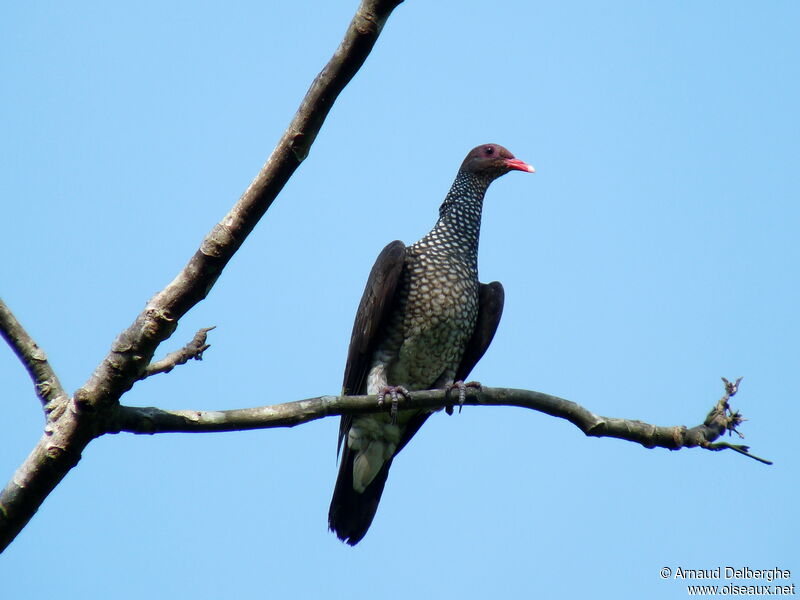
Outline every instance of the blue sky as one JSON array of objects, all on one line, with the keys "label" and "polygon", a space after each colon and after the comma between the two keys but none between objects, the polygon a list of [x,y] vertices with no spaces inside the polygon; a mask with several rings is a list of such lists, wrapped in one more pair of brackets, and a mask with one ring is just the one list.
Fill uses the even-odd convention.
[{"label": "blue sky", "polygon": [[[776,461],[770,468],[731,452],[649,450],[617,440],[585,438],[574,426],[544,415],[512,408],[467,408],[458,416],[435,415],[396,460],[375,523],[360,546],[347,548],[325,529],[335,472],[336,418],[282,431],[141,437],[125,434],[98,439],[0,560],[0,574],[7,597],[46,597],[58,586],[60,598],[232,597],[367,598],[435,597],[672,598],[686,596],[686,582],[659,578],[662,566],[784,568],[800,583],[797,455],[794,386],[798,371],[798,206],[799,4],[792,2],[407,2],[397,8],[363,69],[340,97],[309,156],[204,301],[188,314],[161,354],[182,345],[200,327],[216,324],[205,359],[138,384],[123,401],[169,408],[221,409],[260,405],[338,392],[354,312],[372,262],[388,240],[414,241],[426,233],[465,153],[478,143],[499,142],[537,168],[536,176],[510,175],[492,185],[485,204],[480,257],[481,279],[503,281],[507,303],[498,335],[472,375],[487,385],[535,389],[574,400],[598,413],[666,425],[699,423],[723,391],[719,377],[745,376],[734,405],[750,420],[742,427],[753,452]],[[357,3],[29,3],[0,7],[0,171],[5,259],[0,264],[0,294],[46,351],[67,389],[78,388],[150,297],[168,283],[261,167],[317,72],[334,51]],[[0,476],[9,478],[41,434],[42,414],[26,374],[9,350],[0,350],[0,383],[6,412],[0,430]]]}]

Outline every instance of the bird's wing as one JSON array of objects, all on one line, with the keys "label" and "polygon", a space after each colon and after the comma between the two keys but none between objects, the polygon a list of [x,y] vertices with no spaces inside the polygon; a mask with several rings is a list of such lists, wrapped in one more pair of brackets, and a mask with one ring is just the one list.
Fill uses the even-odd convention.
[{"label": "bird's wing", "polygon": [[502,314],[504,302],[504,289],[500,282],[496,281],[488,284],[480,284],[479,295],[479,309],[475,328],[471,337],[468,342],[455,376],[455,381],[464,381],[488,348],[496,332]]},{"label": "bird's wing", "polygon": [[[392,306],[397,286],[405,264],[406,246],[402,241],[393,241],[385,247],[379,255],[371,271],[357,311],[350,342],[344,376],[342,395],[357,395],[366,391],[365,384],[373,354],[379,342],[379,335]],[[338,446],[341,450],[342,441],[348,430],[352,419],[346,416],[341,418]]]}]

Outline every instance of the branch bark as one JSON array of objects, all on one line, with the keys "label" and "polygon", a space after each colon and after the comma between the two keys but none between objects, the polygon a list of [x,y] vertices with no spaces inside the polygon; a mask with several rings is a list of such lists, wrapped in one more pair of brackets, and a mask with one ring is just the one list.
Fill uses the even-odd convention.
[{"label": "branch bark", "polygon": [[206,236],[198,250],[172,282],[152,298],[130,327],[119,334],[110,351],[84,385],[71,398],[64,392],[41,351],[24,337],[10,311],[0,314],[3,334],[25,365],[37,386],[37,393],[47,405],[47,423],[43,437],[0,494],[0,552],[8,545],[36,512],[44,499],[79,460],[82,451],[93,438],[106,432],[109,416],[117,409],[120,397],[142,378],[158,346],[174,332],[180,318],[207,295],[224,268],[280,192],[287,181],[305,158],[336,98],[364,63],[390,14],[403,0],[362,0],[337,50],[314,80],[293,119],[260,172],[230,211]]},{"label": "branch bark", "polygon": [[0,298],[0,334],[13,350],[25,367],[33,381],[36,393],[48,413],[60,401],[66,400],[67,396],[55,372],[50,365],[45,353],[22,326],[4,302]]},{"label": "branch bark", "polygon": [[[736,427],[743,421],[740,413],[730,410],[729,400],[738,390],[738,381],[732,385],[726,380],[726,393],[714,406],[702,424],[689,428],[685,426],[658,426],[634,420],[600,416],[572,401],[535,391],[506,388],[467,388],[464,405],[481,406],[512,406],[530,409],[569,421],[588,436],[616,438],[639,443],[648,448],[660,447],[675,450],[683,448],[701,447],[711,450],[732,449],[766,464],[770,462],[750,454],[748,447],[712,443],[727,432],[737,432]],[[108,424],[110,433],[127,432],[139,434],[150,434],[172,432],[196,433],[291,427],[329,416],[383,412],[391,409],[388,404],[379,405],[375,396],[321,396],[297,401],[252,408],[220,411],[164,410],[152,407],[145,408],[120,406],[115,416]],[[436,410],[452,406],[452,401],[445,390],[417,391],[399,400],[399,409],[425,409]]]},{"label": "branch bark", "polygon": [[43,403],[46,419],[44,433],[37,444],[0,494],[0,552],[8,545],[27,523],[50,492],[79,461],[81,452],[93,437],[92,430],[79,420],[74,410],[70,410],[72,404],[40,347],[26,331],[4,303],[0,300],[0,332],[18,356],[33,379],[37,394]]}]

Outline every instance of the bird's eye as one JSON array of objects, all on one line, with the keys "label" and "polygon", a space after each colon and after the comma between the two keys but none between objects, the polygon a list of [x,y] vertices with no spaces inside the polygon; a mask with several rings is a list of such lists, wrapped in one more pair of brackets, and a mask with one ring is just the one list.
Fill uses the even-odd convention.
[{"label": "bird's eye", "polygon": [[491,146],[487,146],[485,149],[485,154],[488,155],[492,155],[494,152],[494,148]]}]

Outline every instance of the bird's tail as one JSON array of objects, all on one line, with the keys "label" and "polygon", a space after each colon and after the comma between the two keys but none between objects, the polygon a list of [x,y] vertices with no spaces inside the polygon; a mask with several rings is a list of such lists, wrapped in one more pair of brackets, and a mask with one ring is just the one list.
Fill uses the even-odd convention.
[{"label": "bird's tail", "polygon": [[357,453],[351,450],[345,442],[338,475],[329,511],[328,521],[329,529],[335,533],[337,537],[351,546],[356,544],[363,538],[370,526],[376,513],[387,478],[392,459],[384,463],[374,478],[361,493],[355,491],[353,483],[353,471],[354,461]]}]

